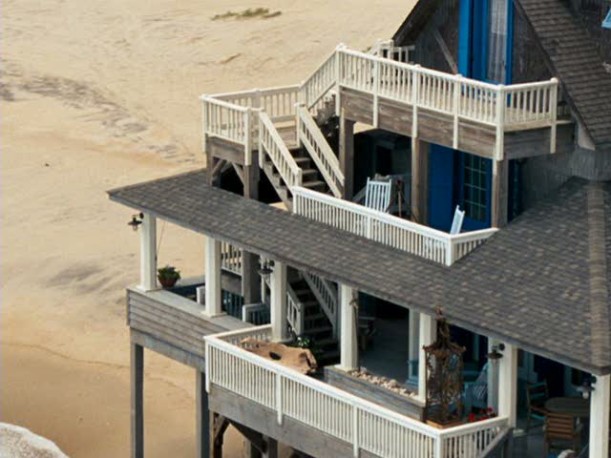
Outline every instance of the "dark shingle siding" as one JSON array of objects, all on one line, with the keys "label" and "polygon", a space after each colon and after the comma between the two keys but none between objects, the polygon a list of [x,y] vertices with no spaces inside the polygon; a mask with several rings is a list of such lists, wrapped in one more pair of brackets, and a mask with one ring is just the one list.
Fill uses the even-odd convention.
[{"label": "dark shingle siding", "polygon": [[565,89],[569,98],[597,147],[604,149],[611,147],[611,77],[605,70],[596,46],[583,26],[573,17],[565,4],[559,0],[517,0],[516,4],[521,8],[532,27],[557,76]]},{"label": "dark shingle siding", "polygon": [[[274,208],[206,185],[204,171],[187,174],[111,191],[111,199],[137,209],[151,212],[166,220],[284,262],[295,267],[344,283],[386,300],[432,314],[436,306],[441,306],[450,320],[457,325],[516,344],[522,348],[592,372],[607,373],[611,368],[611,354],[591,340],[590,279],[587,204],[588,182],[574,178],[552,197],[529,210],[464,259],[448,268]],[[605,184],[606,219],[611,215],[609,204],[611,185]],[[608,259],[611,244],[606,233]]]}]

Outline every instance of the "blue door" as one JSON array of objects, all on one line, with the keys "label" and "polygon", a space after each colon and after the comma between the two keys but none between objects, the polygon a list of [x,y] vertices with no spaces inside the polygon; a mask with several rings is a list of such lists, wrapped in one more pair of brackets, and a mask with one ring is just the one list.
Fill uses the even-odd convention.
[{"label": "blue door", "polygon": [[463,225],[463,231],[470,231],[482,229],[490,227],[491,223],[491,209],[492,161],[478,156],[465,153],[460,153],[459,166],[460,174],[458,178],[459,185],[457,190],[458,198],[458,203],[465,212],[465,217]]}]

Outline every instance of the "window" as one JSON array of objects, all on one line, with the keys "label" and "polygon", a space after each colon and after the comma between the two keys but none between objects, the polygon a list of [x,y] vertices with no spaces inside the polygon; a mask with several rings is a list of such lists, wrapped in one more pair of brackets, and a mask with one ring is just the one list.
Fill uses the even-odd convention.
[{"label": "window", "polygon": [[464,154],[463,183],[463,203],[466,216],[477,221],[487,221],[487,167],[486,160],[474,155]]}]

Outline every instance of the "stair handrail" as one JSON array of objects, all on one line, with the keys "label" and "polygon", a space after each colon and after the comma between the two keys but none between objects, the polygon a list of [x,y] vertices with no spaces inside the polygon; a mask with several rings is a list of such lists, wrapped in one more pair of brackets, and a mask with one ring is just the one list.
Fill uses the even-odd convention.
[{"label": "stair handrail", "polygon": [[307,107],[309,111],[332,89],[337,87],[338,80],[337,51],[344,48],[344,44],[340,44],[307,79],[302,82],[300,86],[301,100]]},{"label": "stair handrail", "polygon": [[303,103],[296,106],[296,121],[297,139],[300,146],[304,146],[336,198],[342,198],[345,178],[343,174],[337,157],[329,145],[317,124],[311,116],[309,111]]},{"label": "stair handrail", "polygon": [[301,186],[303,181],[303,173],[288,149],[267,113],[263,111],[259,111],[259,127],[258,131],[259,151],[259,166],[263,167],[265,160],[265,154],[269,157],[281,176],[282,180],[286,183],[289,188],[296,186]]},{"label": "stair handrail", "polygon": [[305,318],[303,304],[299,299],[296,293],[289,283],[287,285],[287,321],[297,336],[302,335],[305,330]]},{"label": "stair handrail", "polygon": [[337,338],[339,315],[339,302],[337,289],[333,283],[323,278],[307,272],[303,272],[303,277],[313,293],[316,299],[332,325],[333,331],[333,336]]}]

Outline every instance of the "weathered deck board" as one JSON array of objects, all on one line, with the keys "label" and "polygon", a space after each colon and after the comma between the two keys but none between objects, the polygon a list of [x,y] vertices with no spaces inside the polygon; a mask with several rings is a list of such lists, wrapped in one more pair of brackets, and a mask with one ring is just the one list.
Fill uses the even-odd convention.
[{"label": "weathered deck board", "polygon": [[[458,125],[458,148],[491,159],[495,153],[496,132],[494,127],[461,120]],[[419,106],[418,111],[418,136],[421,140],[453,148],[453,138],[454,120],[452,116],[436,112]],[[378,103],[378,128],[410,137],[412,136],[413,110],[412,106],[380,97]],[[373,124],[374,100],[372,95],[346,88],[341,88],[340,95],[341,105],[345,115],[348,119],[367,124]]]}]

